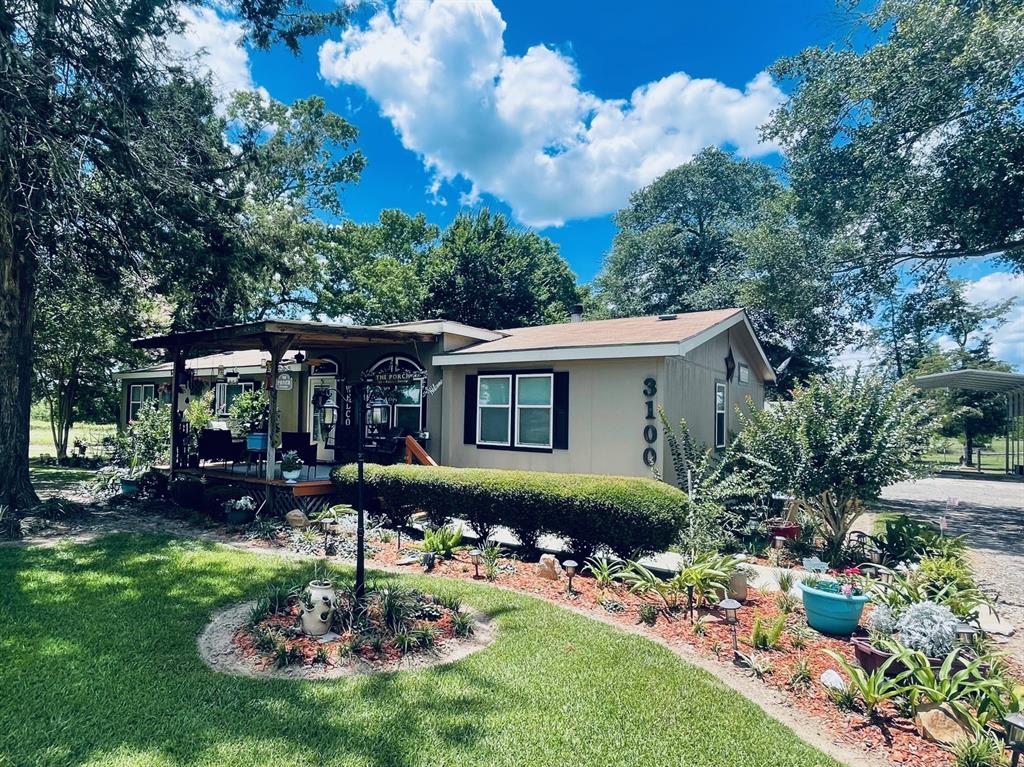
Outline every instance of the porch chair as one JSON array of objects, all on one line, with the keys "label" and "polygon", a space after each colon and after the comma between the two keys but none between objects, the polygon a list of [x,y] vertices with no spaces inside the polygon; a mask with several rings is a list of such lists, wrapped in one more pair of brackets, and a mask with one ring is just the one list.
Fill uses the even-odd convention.
[{"label": "porch chair", "polygon": [[203,429],[200,433],[198,441],[198,453],[200,461],[204,460],[213,461],[223,461],[225,470],[229,461],[233,466],[244,457],[245,442],[234,442],[230,429]]},{"label": "porch chair", "polygon": [[311,476],[315,477],[315,471],[317,464],[317,445],[311,441],[311,432],[281,432],[281,452],[295,451],[303,462],[307,470],[307,479]]}]

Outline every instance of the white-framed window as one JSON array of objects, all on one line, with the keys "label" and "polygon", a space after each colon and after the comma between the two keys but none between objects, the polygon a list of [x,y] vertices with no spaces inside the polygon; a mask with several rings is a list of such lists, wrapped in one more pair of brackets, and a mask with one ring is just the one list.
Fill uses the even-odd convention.
[{"label": "white-framed window", "polygon": [[725,383],[715,382],[715,448],[725,448],[726,442],[727,387]]},{"label": "white-framed window", "polygon": [[128,422],[134,421],[142,404],[146,401],[155,397],[155,385],[151,384],[134,384],[130,386],[128,409]]},{"label": "white-framed window", "polygon": [[252,391],[254,387],[253,382],[235,382],[231,383],[223,382],[218,382],[215,388],[215,413],[220,416],[227,415],[234,400],[238,395],[245,391]]},{"label": "white-framed window", "polygon": [[750,378],[749,371],[749,366],[741,362],[738,366],[738,378],[739,382],[744,384],[749,383]]},{"label": "white-framed window", "polygon": [[479,375],[477,386],[477,444],[486,445],[509,446],[511,442],[512,410],[511,402],[512,376],[504,373],[504,375]]},{"label": "white-framed window", "polygon": [[553,412],[553,373],[523,374],[516,376],[515,396],[516,404],[515,444],[518,447],[539,448],[552,448]]}]

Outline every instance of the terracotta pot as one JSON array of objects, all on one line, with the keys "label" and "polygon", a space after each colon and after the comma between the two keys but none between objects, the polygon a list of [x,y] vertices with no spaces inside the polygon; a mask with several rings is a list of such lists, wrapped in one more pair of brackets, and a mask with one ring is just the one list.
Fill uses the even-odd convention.
[{"label": "terracotta pot", "polygon": [[778,537],[784,538],[792,541],[798,537],[800,530],[799,524],[783,520],[772,520],[769,524],[770,533],[773,538]]}]

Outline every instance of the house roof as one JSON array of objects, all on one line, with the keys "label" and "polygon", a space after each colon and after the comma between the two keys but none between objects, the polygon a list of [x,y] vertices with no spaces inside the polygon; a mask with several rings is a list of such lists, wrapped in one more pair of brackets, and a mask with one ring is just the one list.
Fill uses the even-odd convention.
[{"label": "house roof", "polygon": [[914,379],[914,383],[921,389],[947,388],[993,392],[1006,392],[1024,389],[1024,374],[990,370],[972,369],[957,370],[920,376]]},{"label": "house roof", "polygon": [[501,330],[505,337],[480,343],[442,355],[434,355],[433,364],[439,366],[583,359],[601,359],[658,356],[682,356],[714,336],[737,324],[744,324],[757,352],[757,363],[763,379],[774,380],[773,371],[742,308],[725,309],[668,315],[585,321]]},{"label": "house roof", "polygon": [[647,316],[616,319],[583,321],[502,330],[504,337],[456,351],[458,355],[491,352],[632,344],[647,344],[684,341],[738,314],[742,314],[743,309],[729,309],[656,316]]},{"label": "house roof", "polygon": [[[236,370],[242,373],[261,372],[265,370],[266,362],[270,360],[270,352],[258,350],[241,350],[239,351],[230,351],[187,359],[185,363],[186,369],[194,371],[199,374],[214,374],[221,365],[228,370]],[[174,363],[169,361],[144,367],[120,371],[114,374],[115,378],[126,379],[130,378],[171,377]],[[294,356],[299,350],[293,350],[286,354],[281,364],[281,369],[289,370],[295,367]]]}]

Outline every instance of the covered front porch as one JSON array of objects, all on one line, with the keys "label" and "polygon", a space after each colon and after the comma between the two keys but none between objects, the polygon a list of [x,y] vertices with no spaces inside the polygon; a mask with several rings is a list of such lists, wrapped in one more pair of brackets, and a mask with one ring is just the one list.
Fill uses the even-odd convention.
[{"label": "covered front porch", "polygon": [[[430,361],[443,333],[442,323],[419,323],[403,326],[369,327],[285,320],[269,320],[139,339],[133,343],[137,348],[166,350],[173,367],[169,388],[172,418],[169,476],[200,475],[214,481],[250,486],[287,499],[331,495],[330,471],[338,464],[351,462],[361,450],[367,461],[434,463],[429,451],[441,433],[440,406],[430,408],[428,400],[437,383]],[[229,401],[233,392],[263,388],[269,401],[268,435],[276,435],[255,449],[222,422],[193,436],[184,414],[191,401],[205,387],[216,388],[218,404]],[[265,371],[240,382],[237,370],[232,378],[231,355],[245,350],[265,352]],[[294,483],[282,478],[281,455],[295,449],[305,463]],[[185,364],[197,355],[221,354],[226,362],[209,371]],[[364,386],[368,375],[401,382],[388,388]]]}]

